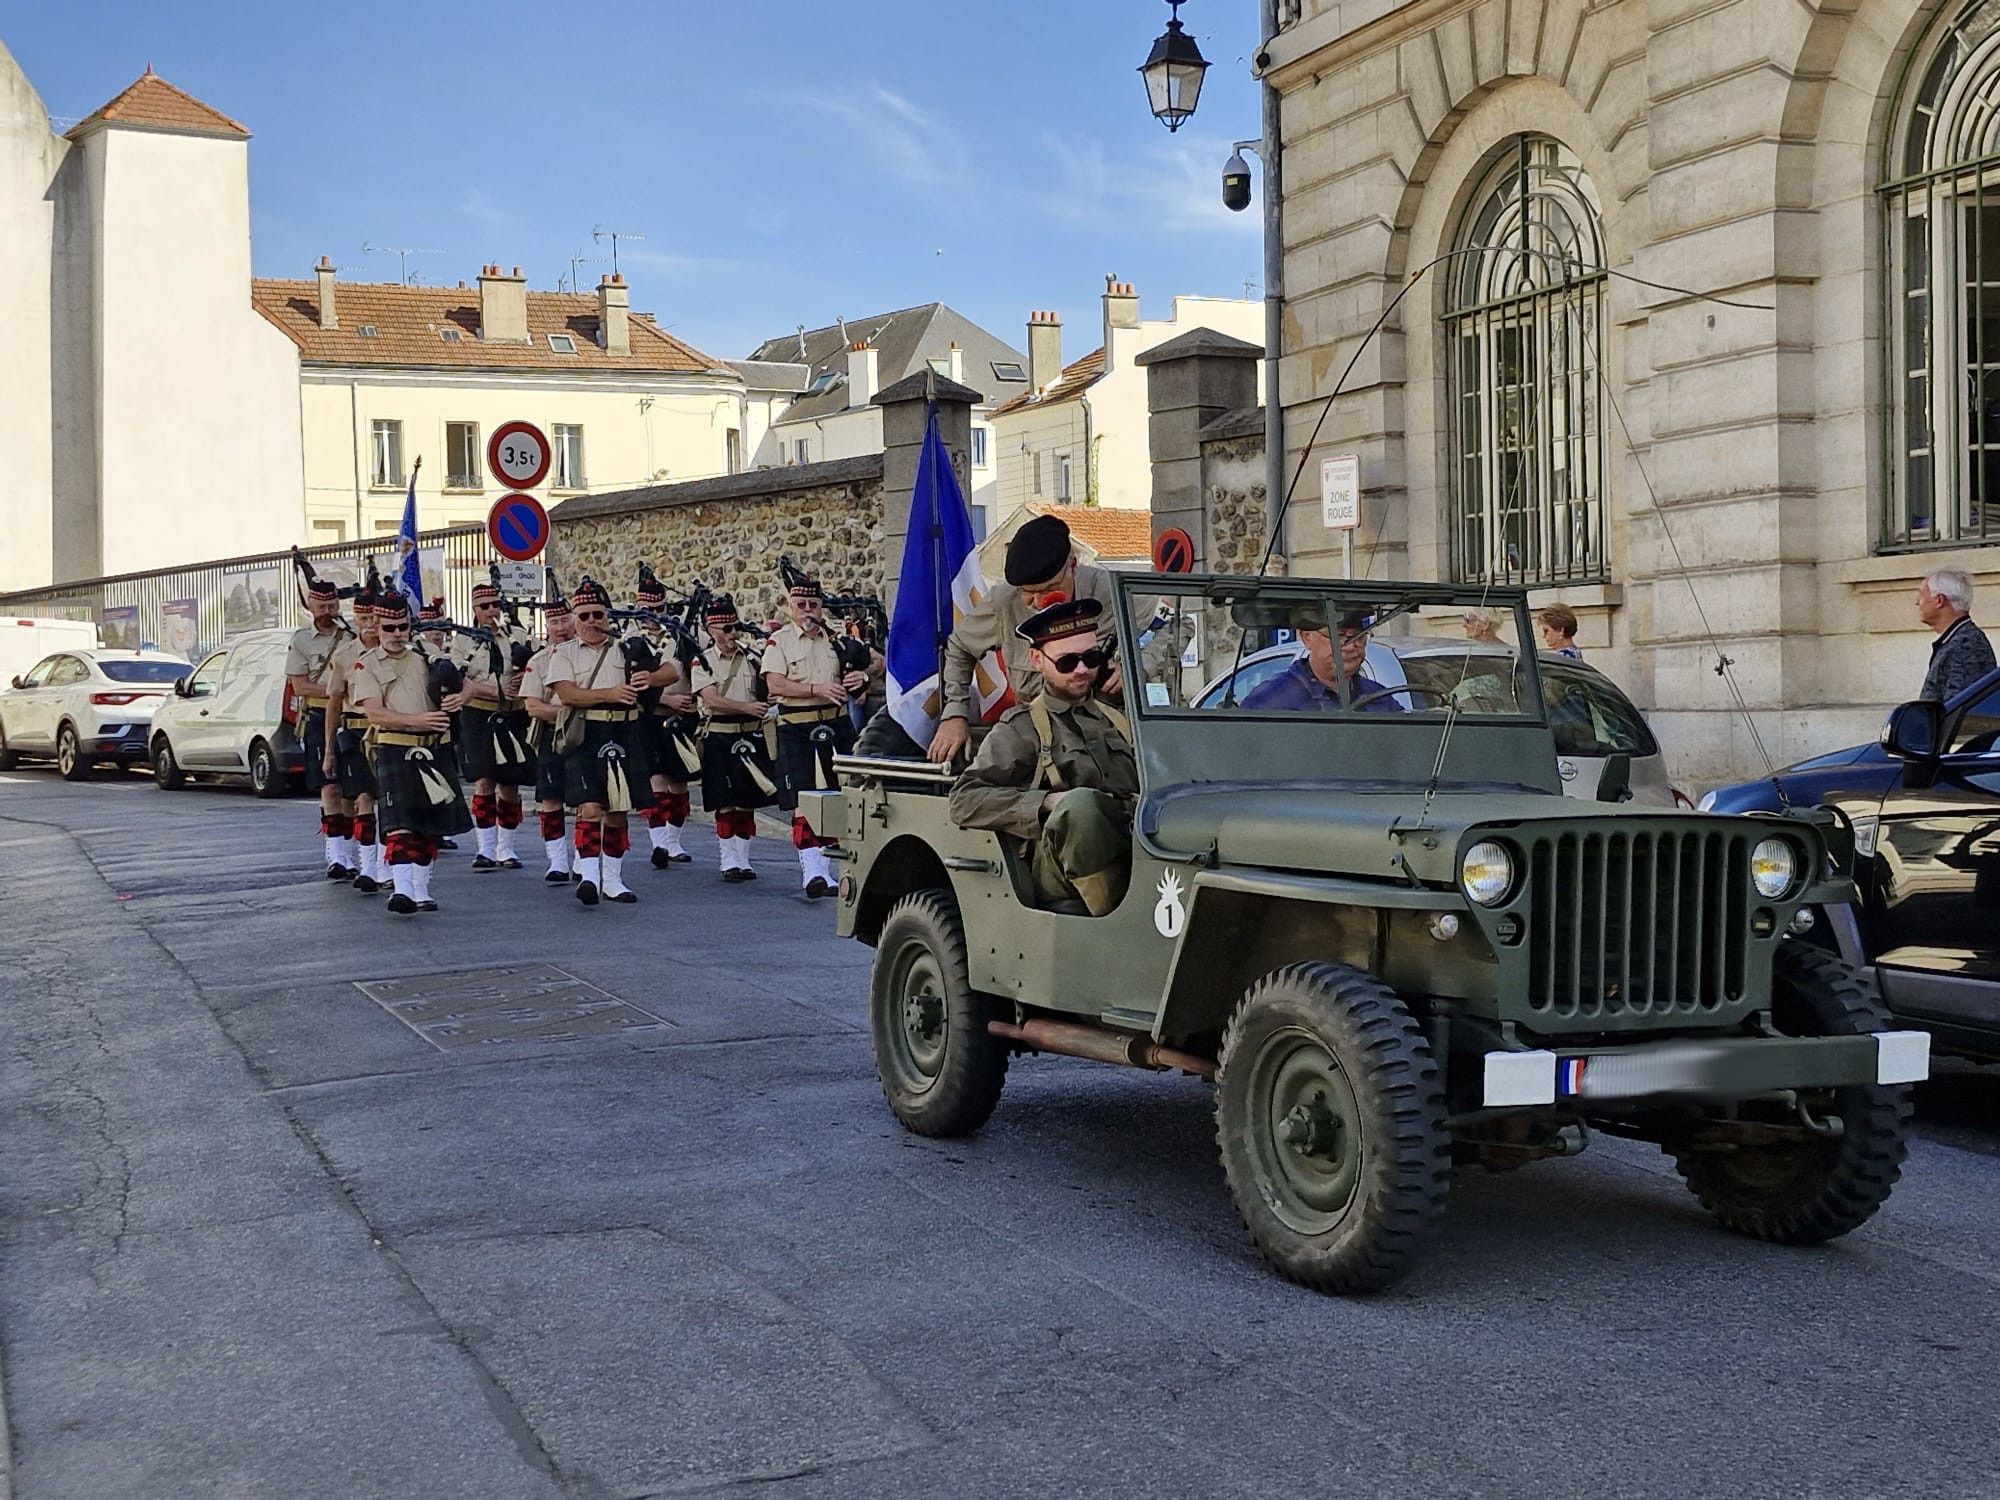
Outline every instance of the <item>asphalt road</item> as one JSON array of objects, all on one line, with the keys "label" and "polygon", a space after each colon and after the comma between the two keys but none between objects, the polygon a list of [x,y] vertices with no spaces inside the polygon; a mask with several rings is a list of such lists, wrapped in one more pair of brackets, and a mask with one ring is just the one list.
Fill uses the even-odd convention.
[{"label": "asphalt road", "polygon": [[[1953,1080],[1885,1212],[1861,1232],[1820,1251],[1774,1250],[1714,1230],[1655,1151],[1600,1139],[1581,1160],[1461,1178],[1434,1258],[1388,1296],[1342,1302],[1293,1289],[1262,1268],[1225,1197],[1203,1085],[1051,1058],[1017,1063],[995,1121],[974,1140],[932,1144],[895,1128],[877,1093],[863,1024],[867,951],[831,938],[832,913],[798,896],[789,848],[763,840],[756,885],[720,885],[702,828],[691,868],[631,871],[642,905],[586,911],[529,873],[474,877],[461,854],[437,876],[440,915],[404,920],[319,876],[312,806],[205,789],[165,796],[137,777],[73,787],[32,771],[0,777],[0,949],[10,961],[0,1080],[0,1351],[19,1497],[636,1497],[745,1487],[797,1495],[1843,1496],[1995,1493],[2000,1456],[1992,1359],[2000,1343],[2000,1075]],[[420,992],[464,971],[550,964],[605,992],[578,1038],[427,1040]],[[500,1020],[519,1034],[569,994],[557,974]]]}]

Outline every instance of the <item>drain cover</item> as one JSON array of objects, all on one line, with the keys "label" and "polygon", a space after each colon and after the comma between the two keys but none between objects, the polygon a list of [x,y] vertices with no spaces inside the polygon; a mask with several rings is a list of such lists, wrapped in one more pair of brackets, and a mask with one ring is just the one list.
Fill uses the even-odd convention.
[{"label": "drain cover", "polygon": [[441,1050],[496,1043],[583,1040],[667,1028],[673,1024],[552,965],[534,965],[464,971],[359,983],[357,987],[422,1038]]}]

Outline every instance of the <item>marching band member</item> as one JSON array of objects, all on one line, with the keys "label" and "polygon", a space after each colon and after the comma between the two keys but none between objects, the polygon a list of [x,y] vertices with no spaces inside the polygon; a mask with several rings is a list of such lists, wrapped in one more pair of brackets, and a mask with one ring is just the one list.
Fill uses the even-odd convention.
[{"label": "marching band member", "polygon": [[568,884],[574,877],[564,809],[564,758],[554,745],[554,728],[561,708],[545,678],[553,650],[575,638],[575,629],[568,601],[558,593],[543,609],[549,643],[533,654],[523,674],[520,697],[532,726],[528,737],[535,752],[536,786],[540,831],[548,861],[545,883]]},{"label": "marching band member", "polygon": [[766,755],[762,728],[766,709],[760,699],[761,680],[756,660],[742,648],[738,635],[739,615],[732,598],[724,594],[709,603],[704,622],[712,638],[709,669],[695,663],[691,681],[707,722],[701,743],[703,805],[714,817],[722,880],[732,883],[757,879],[750,857],[750,842],[756,831],[755,809],[772,805],[779,790]]},{"label": "marching band member", "polygon": [[377,835],[376,792],[367,716],[353,700],[353,675],[363,656],[380,644],[375,618],[378,582],[371,571],[370,583],[352,600],[355,636],[338,644],[328,664],[329,699],[326,712],[329,731],[322,761],[322,774],[336,782],[341,799],[352,808],[351,836],[356,855],[353,887],[358,893],[375,894],[390,883]]},{"label": "marching band member", "polygon": [[850,697],[866,687],[866,672],[840,670],[838,652],[824,625],[822,587],[817,579],[798,573],[789,584],[792,623],[773,632],[763,651],[761,665],[767,692],[779,704],[778,727],[780,778],[776,804],[792,814],[792,837],[799,854],[804,892],[814,900],[834,894],[837,882],[823,849],[833,841],[817,838],[797,811],[799,791],[837,786],[831,758],[852,748],[855,732],[847,707]]},{"label": "marching band member", "polygon": [[343,809],[338,785],[324,770],[328,739],[326,707],[329,693],[326,677],[329,663],[347,628],[341,619],[338,589],[332,581],[315,577],[304,585],[312,622],[294,632],[288,645],[284,668],[287,685],[298,707],[295,728],[304,750],[307,789],[319,795],[327,879],[353,880],[357,856],[351,848],[352,827],[350,811]]},{"label": "marching band member", "polygon": [[[687,779],[691,760],[699,767],[697,749],[700,726],[695,697],[680,680],[679,664],[674,662],[672,675],[661,689],[642,698],[641,729],[652,794],[643,811],[652,847],[651,862],[656,869],[690,861],[680,838],[691,808]],[[671,648],[660,616],[665,608],[666,590],[647,564],[640,563],[634,608],[652,617],[638,627],[664,665],[672,660]]]},{"label": "marching band member", "polygon": [[515,644],[527,644],[527,635],[511,626],[504,615],[499,587],[479,582],[471,591],[475,627],[488,633],[489,640],[456,636],[454,655],[466,673],[469,698],[459,715],[456,735],[463,775],[475,784],[470,806],[479,850],[471,866],[477,873],[523,868],[513,848],[514,831],[522,819],[520,787],[534,782],[536,769],[522,739],[519,700],[523,671],[513,665]]},{"label": "marching band member", "polygon": [[620,863],[629,843],[626,814],[633,805],[631,775],[638,764],[636,722],[639,691],[650,684],[647,672],[630,670],[611,625],[609,593],[589,576],[580,579],[570,597],[577,637],[553,650],[543,676],[567,712],[559,723],[556,743],[564,750],[566,800],[576,808],[575,850],[583,880],[575,886],[579,901],[594,907],[602,897],[620,904],[635,904],[637,897],[623,883]]}]

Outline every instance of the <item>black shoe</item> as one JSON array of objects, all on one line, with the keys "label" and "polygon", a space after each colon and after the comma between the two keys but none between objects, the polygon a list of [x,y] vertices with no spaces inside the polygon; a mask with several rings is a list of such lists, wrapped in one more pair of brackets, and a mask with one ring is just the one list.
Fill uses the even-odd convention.
[{"label": "black shoe", "polygon": [[627,889],[606,898],[610,901],[619,904],[636,904],[638,899],[635,893]]},{"label": "black shoe", "polygon": [[380,884],[372,878],[364,875],[357,875],[353,882],[353,887],[357,892],[365,894],[373,894],[378,892],[381,888]]},{"label": "black shoe", "polygon": [[439,908],[436,900],[427,898],[416,902],[416,910],[420,912],[436,912]]},{"label": "black shoe", "polygon": [[572,884],[581,882],[583,878],[579,870],[572,870],[569,875],[569,879]]},{"label": "black shoe", "polygon": [[505,870],[520,870],[524,867],[521,861],[517,858],[511,856],[498,862],[498,868]]},{"label": "black shoe", "polygon": [[736,868],[732,868],[721,871],[721,880],[728,883],[739,883],[746,878],[746,872]]},{"label": "black shoe", "polygon": [[500,868],[499,864],[491,858],[479,853],[472,862],[471,869],[475,872],[481,873],[493,871]]},{"label": "black shoe", "polygon": [[665,869],[673,862],[671,857],[666,850],[657,848],[651,851],[650,860],[653,867],[657,869]]},{"label": "black shoe", "polygon": [[326,879],[336,881],[351,881],[355,876],[357,872],[353,869],[336,862],[328,864],[326,868]]},{"label": "black shoe", "polygon": [[399,892],[391,895],[386,905],[386,909],[391,913],[402,914],[412,914],[418,910],[418,905],[414,899],[405,894]]},{"label": "black shoe", "polygon": [[571,883],[571,872],[553,869],[545,871],[544,879],[546,883],[566,885]]},{"label": "black shoe", "polygon": [[455,839],[448,837],[444,837],[439,840],[439,847],[444,850],[455,850],[460,847]]},{"label": "black shoe", "polygon": [[816,900],[834,895],[834,887],[822,877],[814,876],[805,886],[805,895],[810,899]]},{"label": "black shoe", "polygon": [[598,888],[594,882],[584,881],[576,886],[575,894],[578,900],[586,906],[595,906],[600,901]]},{"label": "black shoe", "polygon": [[737,873],[740,880],[747,881],[753,881],[758,878],[756,872],[751,868],[746,866],[740,869]]},{"label": "black shoe", "polygon": [[1076,899],[1059,899],[1042,903],[1042,909],[1055,914],[1070,916],[1090,916],[1089,909],[1083,901]]},{"label": "black shoe", "polygon": [[693,860],[691,855],[684,851],[677,853],[669,853],[667,857],[671,863],[689,863]]}]

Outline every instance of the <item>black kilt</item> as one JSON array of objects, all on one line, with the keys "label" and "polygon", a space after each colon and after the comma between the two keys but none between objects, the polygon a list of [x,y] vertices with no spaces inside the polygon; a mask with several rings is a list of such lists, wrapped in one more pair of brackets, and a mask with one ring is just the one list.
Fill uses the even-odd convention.
[{"label": "black kilt", "polygon": [[[375,747],[378,828],[382,834],[405,832],[426,837],[449,837],[471,830],[473,822],[448,744],[426,747],[380,744]],[[446,803],[433,802],[425,793],[419,774],[417,756],[428,756],[452,794]]]},{"label": "black kilt", "polygon": [[343,727],[335,733],[336,772],[341,798],[351,800],[364,796],[372,798],[378,796],[378,785],[367,737],[366,717],[344,718]]},{"label": "black kilt", "polygon": [[685,784],[697,776],[699,771],[690,771],[673,742],[676,735],[682,737],[699,760],[700,750],[701,721],[698,715],[663,714],[646,713],[641,720],[641,740],[648,775],[662,777],[671,782]]},{"label": "black kilt", "polygon": [[837,784],[829,764],[831,756],[848,753],[854,746],[857,732],[845,707],[829,704],[830,716],[816,721],[789,724],[779,721],[780,788],[775,805],[789,812],[796,809],[799,792],[828,788]]},{"label": "black kilt", "polygon": [[[458,711],[454,733],[465,778],[473,782],[490,779],[498,785],[517,787],[532,783],[537,775],[533,755],[525,752],[524,739],[529,720],[524,710],[493,711],[467,706]],[[502,735],[506,735],[506,755],[502,754]]]},{"label": "black kilt", "polygon": [[651,800],[643,757],[634,753],[643,726],[640,720],[619,722],[585,719],[583,743],[563,760],[565,800],[572,808],[588,803],[607,804],[609,782],[608,769],[612,759],[621,760],[631,806],[639,806]]},{"label": "black kilt", "polygon": [[331,782],[322,769],[327,746],[326,729],[327,710],[324,706],[304,708],[302,740],[304,749],[305,771],[305,787],[310,792],[317,792]]},{"label": "black kilt", "polygon": [[777,804],[779,793],[763,791],[749,775],[737,746],[748,744],[757,764],[774,784],[781,784],[776,769],[769,763],[761,723],[747,727],[726,726],[711,722],[703,739],[701,784],[703,808],[710,813],[726,808],[752,810]]}]

